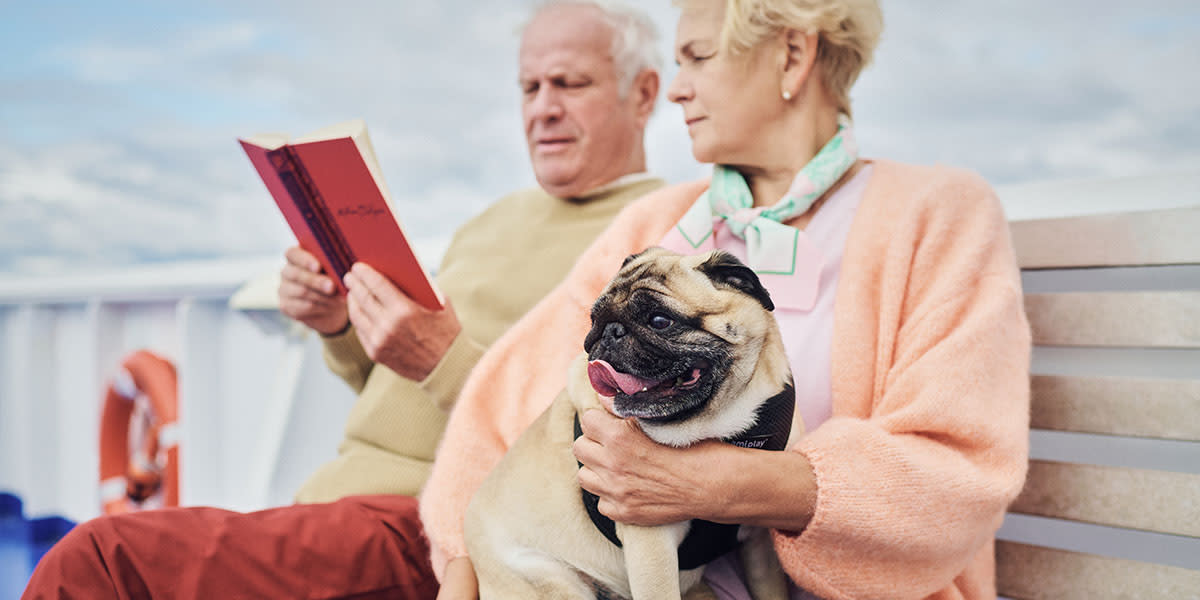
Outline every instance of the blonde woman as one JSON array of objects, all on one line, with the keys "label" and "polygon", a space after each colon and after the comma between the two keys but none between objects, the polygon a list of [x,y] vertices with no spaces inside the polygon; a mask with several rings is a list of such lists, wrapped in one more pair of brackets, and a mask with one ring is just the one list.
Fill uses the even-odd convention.
[{"label": "blonde woman", "polygon": [[[1019,275],[1000,205],[985,181],[970,173],[945,167],[919,167],[857,157],[848,91],[873,54],[883,22],[875,0],[692,0],[683,2],[674,49],[680,69],[667,94],[682,107],[697,160],[714,164],[712,179],[663,189],[629,206],[579,261],[570,276],[489,351],[462,390],[420,506],[446,599],[475,596],[473,571],[462,540],[462,518],[472,493],[517,436],[554,398],[589,326],[588,307],[625,256],[655,244],[690,253],[716,247],[731,251],[759,272],[773,299],[796,382],[797,411],[809,432],[783,452],[763,452],[711,441],[680,450],[653,444],[635,425],[597,410],[582,417],[583,436],[575,444],[580,486],[600,497],[599,511],[618,521],[651,526],[693,518],[771,527],[778,554],[793,584],[792,598],[994,598],[993,539],[1006,507],[1021,489],[1027,456],[1029,332],[1023,313]],[[708,565],[705,578],[719,598],[748,598],[736,563],[725,556]]]}]

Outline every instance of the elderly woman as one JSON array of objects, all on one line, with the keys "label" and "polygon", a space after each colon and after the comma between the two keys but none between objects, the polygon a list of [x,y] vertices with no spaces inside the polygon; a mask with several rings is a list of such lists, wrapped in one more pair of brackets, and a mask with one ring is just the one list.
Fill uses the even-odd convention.
[{"label": "elderly woman", "polygon": [[[1001,208],[987,184],[971,173],[943,167],[919,167],[856,157],[848,91],[873,52],[882,25],[875,0],[691,0],[683,3],[675,45],[680,71],[667,93],[682,106],[697,160],[714,163],[712,180],[666,188],[631,205],[581,258],[567,280],[503,337],[480,363],[459,398],[421,505],[445,597],[471,597],[474,575],[463,543],[462,523],[469,497],[513,441],[555,397],[587,331],[590,304],[627,255],[656,244],[687,252],[719,247],[738,255],[759,273],[771,293],[796,382],[797,410],[809,432],[784,452],[764,452],[712,441],[681,449],[655,445],[633,424],[594,410],[582,416],[583,437],[575,444],[581,486],[601,497],[599,511],[618,521],[652,526],[692,518],[769,527],[796,598],[994,598],[993,538],[1007,505],[1022,487],[1027,452],[1029,332],[1023,314],[1019,276]],[[709,565],[705,577],[720,598],[747,598],[736,563],[724,557]]]}]

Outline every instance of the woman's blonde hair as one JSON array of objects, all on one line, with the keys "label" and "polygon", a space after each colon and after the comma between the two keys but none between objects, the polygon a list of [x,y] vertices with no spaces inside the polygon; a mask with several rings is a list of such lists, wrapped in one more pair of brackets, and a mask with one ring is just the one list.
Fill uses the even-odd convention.
[{"label": "woman's blonde hair", "polygon": [[[747,50],[787,28],[820,35],[816,60],[821,67],[825,84],[841,112],[851,114],[849,92],[861,72],[871,61],[883,28],[882,15],[878,0],[727,0],[720,41],[720,50],[738,52]],[[686,7],[694,0],[677,0],[676,4]]]}]

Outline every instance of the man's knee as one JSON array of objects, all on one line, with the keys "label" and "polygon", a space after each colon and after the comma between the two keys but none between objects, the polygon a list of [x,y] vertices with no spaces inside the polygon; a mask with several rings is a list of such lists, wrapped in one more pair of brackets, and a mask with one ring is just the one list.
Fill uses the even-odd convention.
[{"label": "man's knee", "polygon": [[425,545],[425,536],[419,517],[417,500],[412,497],[396,495],[369,495],[343,498],[336,503],[348,510],[364,512],[369,519],[376,521],[384,527],[373,529],[377,533],[410,544],[421,546]]},{"label": "man's knee", "polygon": [[432,567],[429,561],[429,545],[419,517],[417,498],[395,495],[350,496],[337,502],[340,508],[364,514],[373,525],[362,530],[360,542],[368,545],[393,548],[390,552],[384,551],[393,556],[404,556],[405,562],[418,567],[415,573],[432,578]]},{"label": "man's knee", "polygon": [[98,530],[104,527],[98,522],[111,517],[100,517],[79,524],[74,527],[62,538],[50,548],[39,563],[39,567],[48,562],[76,561],[99,557]]},{"label": "man's knee", "polygon": [[102,597],[103,590],[111,590],[110,577],[103,560],[99,531],[106,529],[106,524],[97,522],[110,517],[101,517],[77,525],[47,551],[36,566],[22,600],[75,597],[69,589],[93,590],[96,598]]}]

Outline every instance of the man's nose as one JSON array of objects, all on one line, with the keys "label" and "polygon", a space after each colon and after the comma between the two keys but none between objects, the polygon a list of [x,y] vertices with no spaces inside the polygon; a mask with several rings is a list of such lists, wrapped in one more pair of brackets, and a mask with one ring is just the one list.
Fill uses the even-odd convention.
[{"label": "man's nose", "polygon": [[539,88],[530,100],[528,104],[529,116],[534,119],[543,120],[560,118],[563,114],[563,110],[560,93],[552,86],[547,85]]}]

